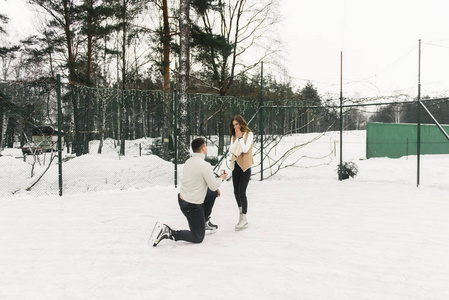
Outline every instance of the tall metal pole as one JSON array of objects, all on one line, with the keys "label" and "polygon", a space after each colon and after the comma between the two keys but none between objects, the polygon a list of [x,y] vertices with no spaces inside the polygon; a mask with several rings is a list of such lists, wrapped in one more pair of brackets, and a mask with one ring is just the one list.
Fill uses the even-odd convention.
[{"label": "tall metal pole", "polygon": [[264,132],[263,125],[263,62],[261,62],[261,73],[260,92],[260,108],[259,106],[260,114],[260,137],[261,149],[260,153],[261,157],[261,170],[260,174],[261,174],[260,180],[263,181],[263,130]]},{"label": "tall metal pole", "polygon": [[62,196],[63,192],[62,183],[63,185],[62,176],[62,135],[61,131],[62,123],[62,118],[61,97],[61,81],[60,76],[61,75],[57,74],[57,98],[58,120],[58,143],[57,141],[58,149],[58,163],[59,185],[59,196]]},{"label": "tall metal pole", "polygon": [[421,85],[420,81],[421,65],[421,40],[419,40],[419,53],[418,74],[418,89],[417,110],[417,187],[419,187],[420,183],[420,160],[421,128]]},{"label": "tall metal pole", "polygon": [[178,151],[177,122],[178,115],[177,110],[177,85],[175,82],[174,87],[174,176],[175,188],[177,188],[177,177],[178,179],[177,173],[178,155]]},{"label": "tall metal pole", "polygon": [[343,57],[343,53],[341,50],[341,57],[340,84],[340,160],[339,169],[338,167],[339,172],[338,177],[341,182],[342,178],[342,166],[343,158],[342,160],[343,142],[343,106],[342,108],[343,102],[342,82]]}]

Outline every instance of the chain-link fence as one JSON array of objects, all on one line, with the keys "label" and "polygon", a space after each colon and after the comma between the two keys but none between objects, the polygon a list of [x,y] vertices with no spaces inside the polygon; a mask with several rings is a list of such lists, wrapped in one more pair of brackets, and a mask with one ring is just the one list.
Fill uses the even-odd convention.
[{"label": "chain-link fence", "polygon": [[[0,196],[24,193],[31,193],[37,195],[57,195],[61,188],[66,194],[83,192],[147,187],[156,185],[171,186],[176,182],[174,167],[174,109],[177,94],[158,91],[124,90],[67,85],[61,85],[61,123],[58,130],[57,82],[0,82],[0,169]],[[386,102],[367,100],[360,102],[352,102],[346,99],[342,108],[343,131],[356,131],[355,137],[341,141],[338,132],[340,128],[340,108],[333,99],[309,101],[302,99],[292,99],[276,101],[233,97],[221,97],[217,95],[190,94],[187,105],[187,124],[177,124],[186,127],[191,138],[198,136],[206,137],[209,149],[209,158],[219,168],[229,168],[226,153],[229,143],[229,125],[233,116],[239,114],[245,117],[255,135],[253,177],[268,178],[287,168],[301,167],[306,168],[338,161],[339,145],[342,141],[351,150],[343,151],[343,159],[352,159],[347,155],[356,150],[359,159],[368,157],[367,124],[371,122],[417,124],[417,102],[412,99],[394,99],[399,101]],[[447,98],[423,101],[440,123],[449,123],[449,103]],[[59,132],[63,136],[62,165],[62,187],[59,180],[56,140]],[[434,121],[428,114],[423,114],[421,122],[430,124]],[[386,143],[391,148],[395,140],[378,140],[374,143]],[[410,148],[416,148],[417,140],[410,142]]]},{"label": "chain-link fence", "polygon": [[[7,195],[21,193],[30,193],[38,195],[57,194],[60,189],[66,193],[133,188],[140,188],[155,185],[174,185],[174,168],[173,164],[174,152],[173,134],[174,118],[174,93],[166,93],[159,91],[121,90],[110,88],[95,88],[62,84],[61,89],[61,124],[58,130],[57,82],[0,82],[0,114],[1,160],[0,195]],[[206,136],[211,147],[215,147],[214,156],[218,156],[227,147],[228,123],[234,113],[254,113],[258,107],[253,102],[232,97],[219,97],[215,95],[189,95],[188,110],[189,124],[184,124],[188,129],[192,137],[197,135]],[[62,136],[62,186],[59,187],[57,140],[59,130]]]}]

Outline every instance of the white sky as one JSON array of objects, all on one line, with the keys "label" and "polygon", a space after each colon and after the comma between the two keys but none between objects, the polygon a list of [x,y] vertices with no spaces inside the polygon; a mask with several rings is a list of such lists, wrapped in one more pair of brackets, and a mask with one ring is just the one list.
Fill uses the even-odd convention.
[{"label": "white sky", "polygon": [[[421,73],[422,95],[444,96],[449,94],[449,23],[446,15],[449,10],[449,2],[442,0],[414,1],[400,0],[380,0],[376,1],[358,0],[317,0],[313,1],[295,0],[279,0],[283,23],[279,27],[285,50],[283,63],[292,79],[294,86],[301,88],[310,80],[322,95],[329,93],[338,97],[340,89],[340,54],[343,50],[343,94],[348,97],[357,95],[369,97],[388,96],[399,94],[407,94],[413,97],[417,97],[418,75],[418,40],[422,39]],[[11,36],[25,36],[33,27],[28,20],[37,20],[28,10],[24,0],[0,0],[0,11],[7,14],[11,19],[10,26]]]},{"label": "white sky", "polygon": [[37,20],[33,13],[30,9],[31,6],[27,4],[25,0],[0,0],[0,13],[7,15],[10,19],[8,24],[3,26],[8,29],[9,38],[22,38],[27,36],[30,31],[32,32],[34,28],[33,23]]},{"label": "white sky", "polygon": [[311,80],[319,89],[320,94],[326,91],[338,94],[340,89],[340,52],[343,51],[343,93],[347,95],[352,93],[370,97],[392,95],[399,93],[405,93],[415,97],[417,93],[418,77],[419,39],[422,39],[421,74],[422,94],[441,94],[449,90],[449,24],[447,20],[447,12],[449,8],[449,2],[442,0],[419,1],[389,0],[368,1],[364,0],[320,0],[312,1],[282,0],[281,11],[284,17],[282,29],[288,55],[285,63],[293,80],[303,86],[307,80]]}]

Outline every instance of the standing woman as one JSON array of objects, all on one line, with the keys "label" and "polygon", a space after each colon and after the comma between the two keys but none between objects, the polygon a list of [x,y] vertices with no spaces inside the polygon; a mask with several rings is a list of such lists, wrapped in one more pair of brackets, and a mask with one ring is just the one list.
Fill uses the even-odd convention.
[{"label": "standing woman", "polygon": [[239,221],[235,228],[236,232],[248,228],[248,222],[246,217],[248,206],[246,191],[251,175],[251,166],[254,162],[252,153],[253,149],[253,134],[247,125],[247,123],[242,116],[238,115],[232,119],[230,126],[230,133],[231,143],[229,151],[232,153],[231,164],[233,184],[235,197],[240,211],[240,216]]}]

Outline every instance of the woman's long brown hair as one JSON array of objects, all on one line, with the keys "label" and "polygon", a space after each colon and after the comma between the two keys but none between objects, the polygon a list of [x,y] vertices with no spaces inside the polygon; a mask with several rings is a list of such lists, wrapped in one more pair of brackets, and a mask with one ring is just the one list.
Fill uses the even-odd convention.
[{"label": "woman's long brown hair", "polygon": [[247,123],[241,115],[236,115],[231,121],[229,127],[230,133],[230,137],[235,136],[235,130],[233,125],[233,121],[237,121],[240,126],[242,132],[251,132],[251,131],[248,127]]}]

